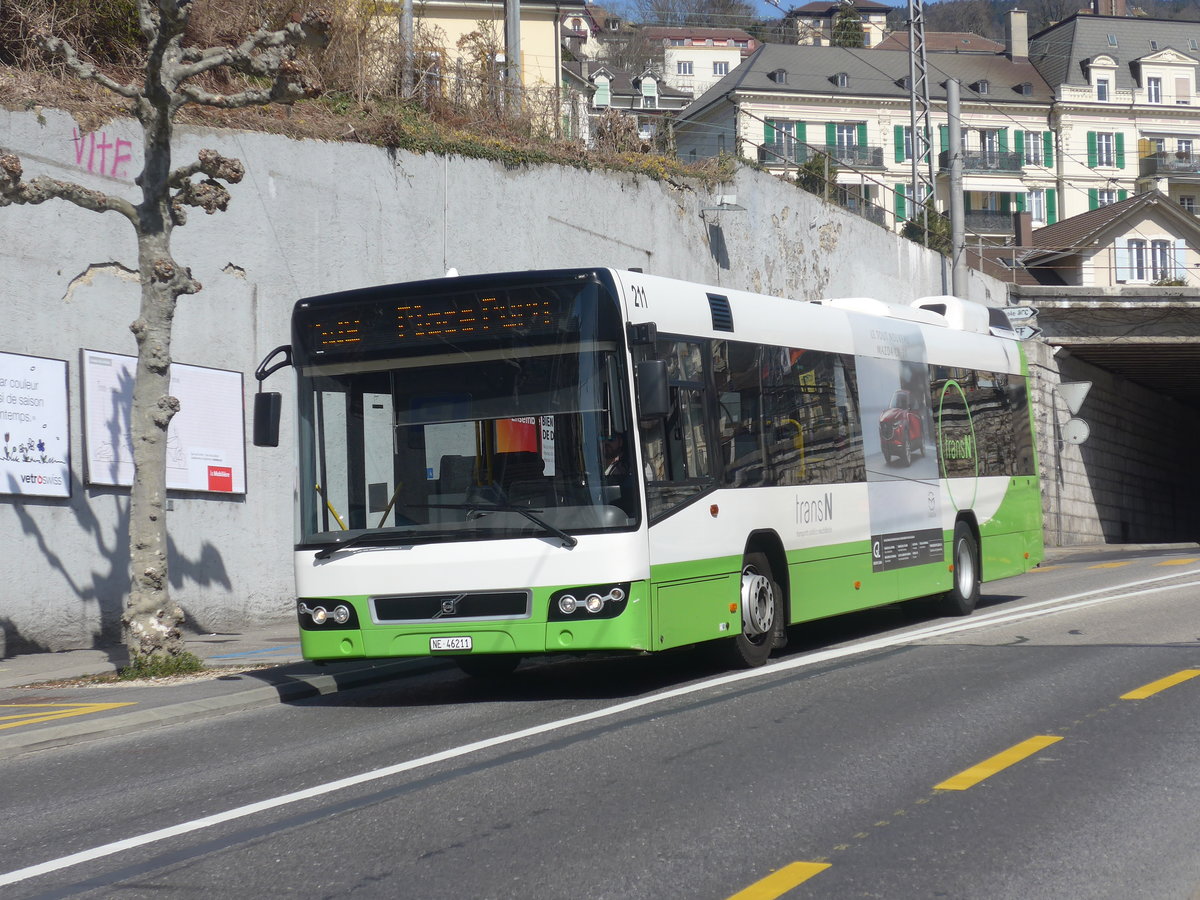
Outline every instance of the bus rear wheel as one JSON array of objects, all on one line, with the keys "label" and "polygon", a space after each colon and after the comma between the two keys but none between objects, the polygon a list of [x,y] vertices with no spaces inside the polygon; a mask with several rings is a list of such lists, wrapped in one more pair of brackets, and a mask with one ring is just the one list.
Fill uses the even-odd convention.
[{"label": "bus rear wheel", "polygon": [[741,631],[733,638],[722,642],[726,662],[737,668],[752,668],[764,665],[776,645],[776,635],[783,627],[783,610],[782,593],[773,576],[770,564],[764,553],[748,553],[744,559],[740,593]]},{"label": "bus rear wheel", "polygon": [[974,609],[979,599],[980,587],[979,548],[971,528],[966,522],[958,521],[955,526],[952,548],[953,576],[952,589],[940,597],[939,610],[943,615],[964,616],[970,614]]},{"label": "bus rear wheel", "polygon": [[452,657],[455,663],[463,673],[474,678],[502,678],[512,674],[521,663],[521,656],[516,654],[481,654]]}]

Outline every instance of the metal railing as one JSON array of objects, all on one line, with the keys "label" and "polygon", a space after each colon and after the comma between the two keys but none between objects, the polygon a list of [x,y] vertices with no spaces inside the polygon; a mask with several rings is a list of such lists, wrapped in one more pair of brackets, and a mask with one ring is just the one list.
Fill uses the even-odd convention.
[{"label": "metal railing", "polygon": [[770,142],[759,145],[758,160],[763,165],[801,165],[818,155],[829,156],[834,165],[843,165],[858,168],[873,168],[882,169],[884,165],[883,148],[869,145],[851,146],[812,145],[786,140]]},{"label": "metal railing", "polygon": [[1013,218],[1011,213],[995,211],[967,210],[964,214],[964,222],[967,230],[976,234],[987,235],[1010,235],[1014,234]]},{"label": "metal railing", "polygon": [[[979,173],[1021,173],[1025,163],[1022,153],[1010,151],[966,150],[962,154],[964,172]],[[944,171],[949,170],[949,151],[942,151],[939,155],[939,168]]]},{"label": "metal railing", "polygon": [[1175,152],[1161,151],[1143,157],[1140,161],[1140,176],[1169,175],[1195,175],[1200,174],[1200,155],[1187,152]]}]

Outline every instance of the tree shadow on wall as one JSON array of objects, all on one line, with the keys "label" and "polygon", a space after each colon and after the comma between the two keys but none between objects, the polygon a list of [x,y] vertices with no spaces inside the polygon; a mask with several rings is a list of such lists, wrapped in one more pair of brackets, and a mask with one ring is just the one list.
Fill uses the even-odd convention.
[{"label": "tree shadow on wall", "polygon": [[[98,630],[93,633],[92,647],[105,650],[114,664],[124,665],[127,659],[121,640],[121,616],[130,587],[129,504],[128,489],[95,487],[88,490],[72,472],[70,499],[25,497],[12,506],[25,533],[35,538],[39,550],[52,572],[57,572],[74,598],[85,605],[81,615]],[[179,551],[174,540],[168,536],[168,557],[171,591],[179,593],[186,585],[204,587],[217,585],[229,590],[232,584],[219,549],[209,541],[203,541],[195,558],[189,558]],[[33,517],[31,508],[38,507],[69,507],[81,532],[89,536],[94,545],[90,557],[92,567],[89,577],[76,577],[64,562],[52,532],[48,533]],[[4,630],[6,655],[47,649],[41,641],[25,637],[10,619],[0,623]],[[110,521],[103,521],[95,510],[110,499],[112,504]],[[47,596],[44,602],[48,609],[56,602],[56,597]],[[15,489],[10,475],[10,491]]]}]

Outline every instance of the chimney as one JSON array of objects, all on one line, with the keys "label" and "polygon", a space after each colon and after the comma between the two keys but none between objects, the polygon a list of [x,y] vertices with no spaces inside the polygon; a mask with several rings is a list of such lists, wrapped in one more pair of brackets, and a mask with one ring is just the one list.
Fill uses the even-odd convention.
[{"label": "chimney", "polygon": [[1018,248],[1029,248],[1033,246],[1032,231],[1032,220],[1031,213],[1027,211],[1013,213],[1013,221],[1015,237],[1015,246]]},{"label": "chimney", "polygon": [[[1006,23],[1006,48],[1008,57],[1014,61],[1026,61],[1028,57],[1028,15],[1026,11],[1014,9],[1007,12]],[[1097,4],[1105,0],[1095,0]]]},{"label": "chimney", "polygon": [[1093,14],[1098,16],[1127,17],[1128,15],[1126,0],[1092,0],[1092,10]]},{"label": "chimney", "polygon": [[583,81],[586,82],[589,80],[589,60],[585,59],[581,59],[580,64],[581,76]]}]

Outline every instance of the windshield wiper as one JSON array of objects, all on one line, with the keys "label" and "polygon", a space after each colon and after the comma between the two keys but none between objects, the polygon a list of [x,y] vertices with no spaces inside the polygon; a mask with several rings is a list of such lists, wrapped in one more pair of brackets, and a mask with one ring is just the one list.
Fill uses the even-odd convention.
[{"label": "windshield wiper", "polygon": [[429,508],[456,509],[463,509],[473,512],[513,512],[518,513],[561,540],[564,549],[572,549],[578,544],[578,539],[536,515],[528,508],[508,504],[490,503],[485,504],[477,503],[447,504],[428,504]]}]

